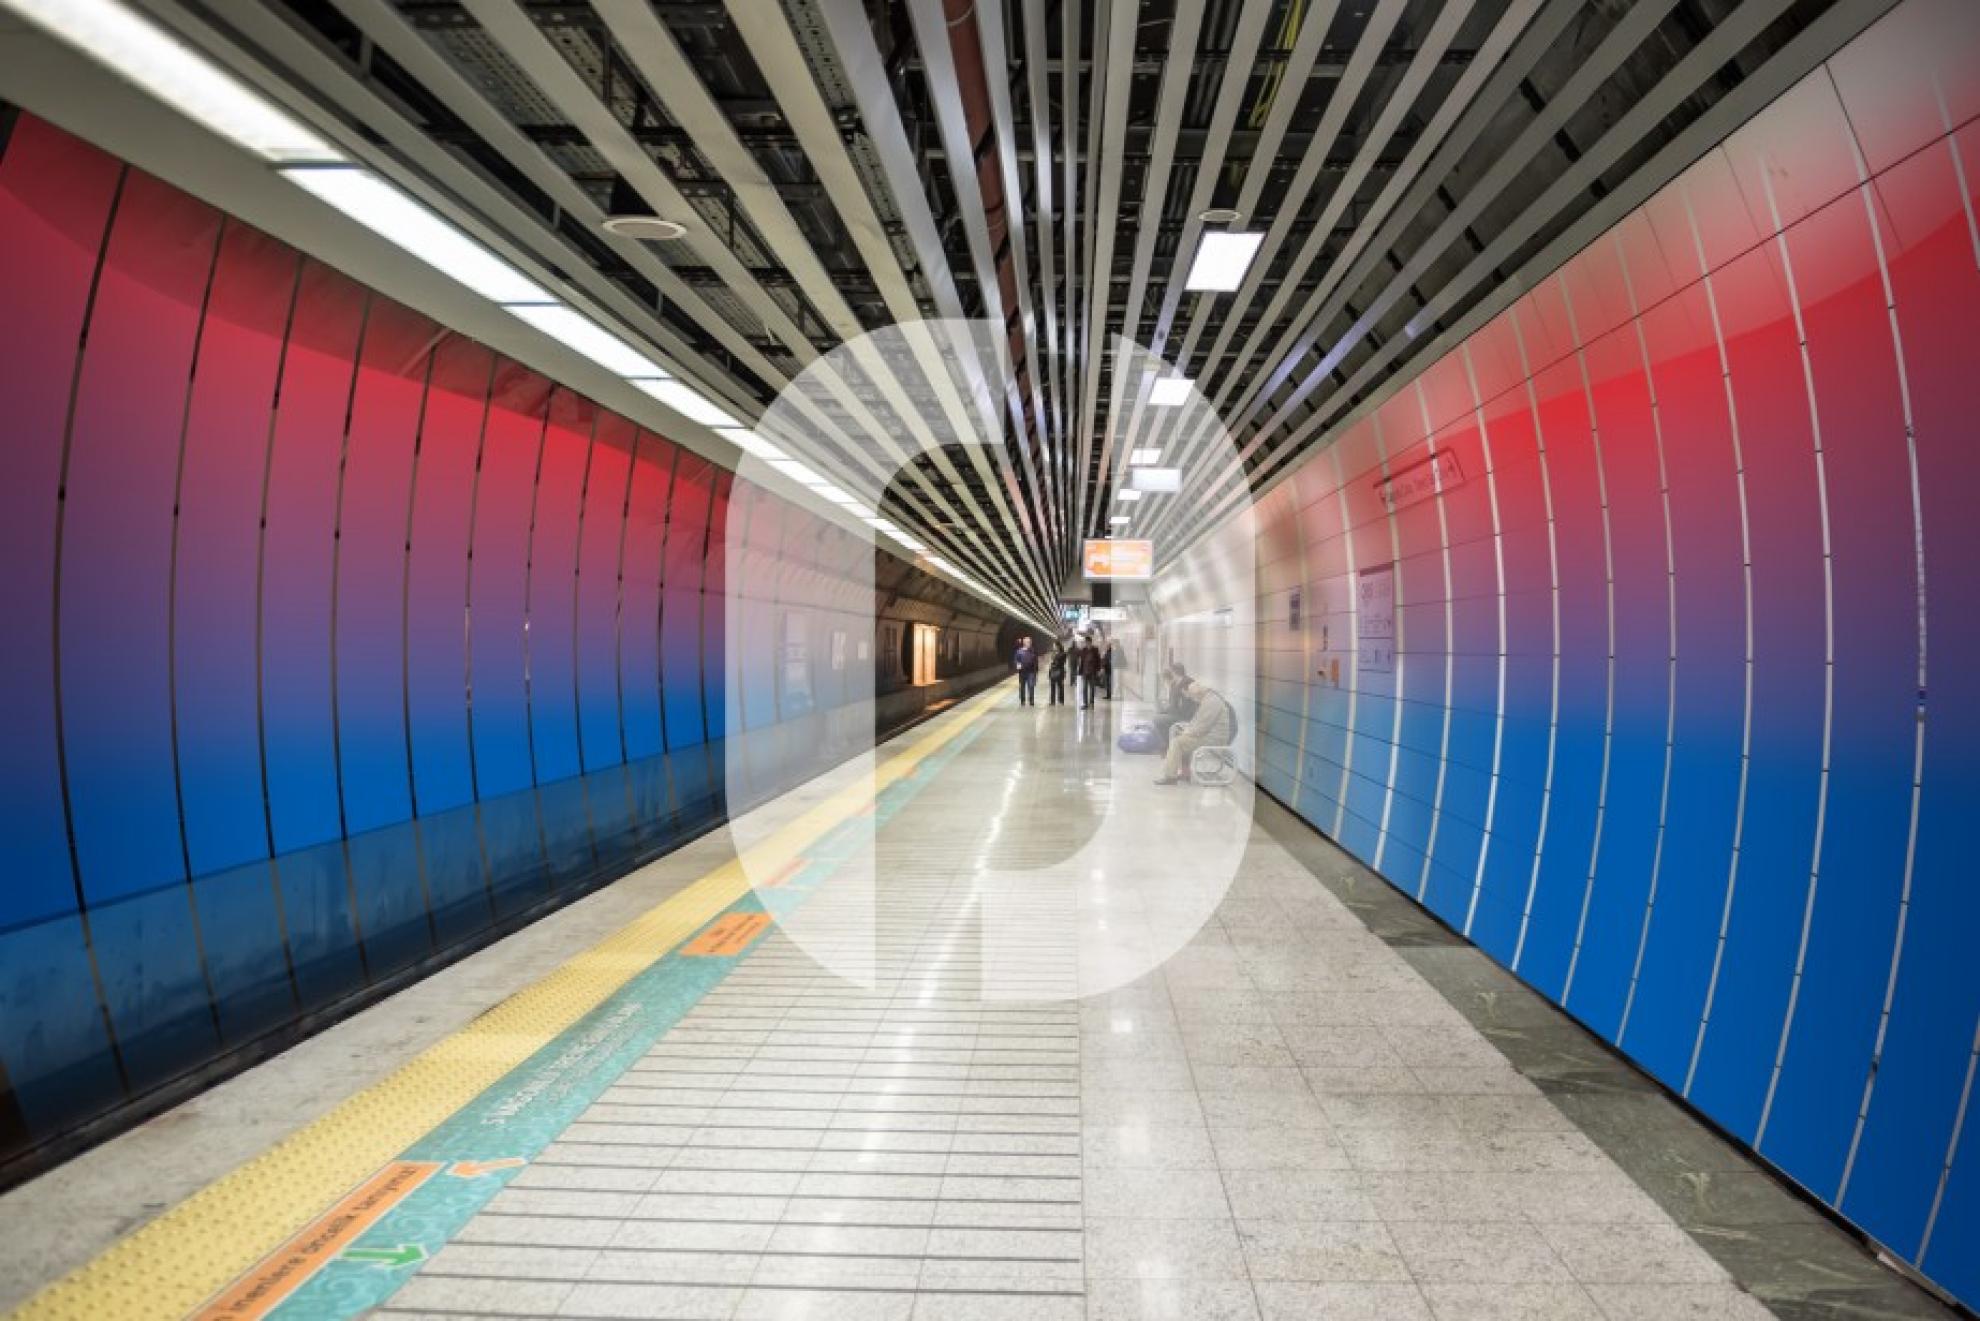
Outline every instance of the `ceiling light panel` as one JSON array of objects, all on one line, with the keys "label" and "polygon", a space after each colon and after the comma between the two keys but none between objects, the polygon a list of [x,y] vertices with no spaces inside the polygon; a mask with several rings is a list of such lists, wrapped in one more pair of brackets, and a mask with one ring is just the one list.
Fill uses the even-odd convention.
[{"label": "ceiling light panel", "polygon": [[669,374],[637,349],[572,308],[558,304],[520,304],[508,306],[508,311],[573,350],[620,376],[636,379],[666,379]]},{"label": "ceiling light panel", "polygon": [[1136,448],[1131,451],[1129,460],[1132,465],[1147,465],[1159,462],[1161,456],[1159,448]]},{"label": "ceiling light panel", "polygon": [[676,380],[637,380],[632,383],[643,391],[691,421],[708,427],[736,429],[742,426],[737,420],[691,388]]},{"label": "ceiling light panel", "polygon": [[306,167],[283,170],[284,177],[479,295],[499,303],[552,303],[551,296],[493,253],[378,176],[358,167]]},{"label": "ceiling light panel", "polygon": [[0,0],[0,11],[18,14],[93,58],[180,113],[264,159],[281,163],[338,161],[344,158],[329,143],[160,27],[114,0]]},{"label": "ceiling light panel", "polygon": [[1191,378],[1177,377],[1164,377],[1156,379],[1151,388],[1148,402],[1155,407],[1174,407],[1187,404],[1195,387]]},{"label": "ceiling light panel", "polygon": [[1233,292],[1239,289],[1264,237],[1261,232],[1207,231],[1201,235],[1198,248],[1185,279],[1185,289],[1194,292]]},{"label": "ceiling light panel", "polygon": [[1144,492],[1178,492],[1181,485],[1181,469],[1176,467],[1137,467],[1132,470],[1130,480],[1134,490]]}]

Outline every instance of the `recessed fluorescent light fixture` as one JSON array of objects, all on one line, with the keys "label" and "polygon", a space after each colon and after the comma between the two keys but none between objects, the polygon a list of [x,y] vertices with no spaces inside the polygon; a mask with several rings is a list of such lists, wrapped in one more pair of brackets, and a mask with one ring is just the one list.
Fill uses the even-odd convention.
[{"label": "recessed fluorescent light fixture", "polygon": [[1137,448],[1131,450],[1129,462],[1133,465],[1145,465],[1157,463],[1160,459],[1160,448]]},{"label": "recessed fluorescent light fixture", "polygon": [[1185,281],[1185,290],[1203,292],[1232,292],[1238,290],[1265,236],[1261,232],[1209,231],[1203,233]]},{"label": "recessed fluorescent light fixture", "polygon": [[1132,519],[1127,515],[1117,515],[1110,518],[1110,525],[1117,526],[1127,525]]},{"label": "recessed fluorescent light fixture", "polygon": [[788,478],[801,484],[814,487],[826,484],[825,479],[813,469],[799,461],[788,459],[770,460],[771,467]]},{"label": "recessed fluorescent light fixture", "polygon": [[1137,501],[1142,498],[1142,491],[1130,488],[1125,488],[1117,491],[1117,500],[1124,502],[1130,502]]},{"label": "recessed fluorescent light fixture", "polygon": [[578,353],[620,376],[635,379],[665,379],[669,374],[633,347],[572,308],[558,304],[519,304],[509,306],[506,310]]},{"label": "recessed fluorescent light fixture", "polygon": [[738,426],[717,428],[717,433],[747,453],[765,460],[783,459],[788,457],[781,448],[762,438],[748,428]]},{"label": "recessed fluorescent light fixture", "polygon": [[631,383],[694,423],[716,428],[739,428],[738,421],[682,382],[675,380],[636,380]]},{"label": "recessed fluorescent light fixture", "polygon": [[829,501],[846,507],[856,507],[860,505],[860,501],[842,488],[830,483],[822,483],[815,488],[817,494]]},{"label": "recessed fluorescent light fixture", "polygon": [[1155,380],[1150,390],[1149,402],[1152,407],[1173,407],[1187,404],[1195,384],[1189,377],[1163,377]]},{"label": "recessed fluorescent light fixture", "polygon": [[344,157],[330,144],[166,31],[115,0],[0,0],[0,9],[16,13],[82,51],[173,109],[264,159],[280,163],[341,161]]},{"label": "recessed fluorescent light fixture", "polygon": [[283,170],[284,177],[484,298],[503,304],[551,304],[551,296],[495,255],[379,176],[358,167],[304,167]]},{"label": "recessed fluorescent light fixture", "polygon": [[1182,469],[1174,467],[1135,467],[1131,473],[1131,483],[1134,490],[1148,492],[1176,492],[1180,490]]}]

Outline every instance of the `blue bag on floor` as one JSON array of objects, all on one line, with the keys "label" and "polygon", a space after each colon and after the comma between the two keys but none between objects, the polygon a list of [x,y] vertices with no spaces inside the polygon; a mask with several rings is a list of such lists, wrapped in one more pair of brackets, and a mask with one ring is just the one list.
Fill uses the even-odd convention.
[{"label": "blue bag on floor", "polygon": [[1167,725],[1159,726],[1142,723],[1124,733],[1117,740],[1119,748],[1125,753],[1158,755],[1166,752],[1168,729]]}]

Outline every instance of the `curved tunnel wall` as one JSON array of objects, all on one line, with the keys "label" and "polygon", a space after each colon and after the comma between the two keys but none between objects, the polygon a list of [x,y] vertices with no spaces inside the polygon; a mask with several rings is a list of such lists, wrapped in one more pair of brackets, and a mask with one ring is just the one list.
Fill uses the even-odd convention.
[{"label": "curved tunnel wall", "polygon": [[1972,821],[1980,784],[1980,122],[1980,9],[1950,1],[1904,5],[1300,469],[1260,503],[1261,784],[1811,1191],[1969,1304],[1980,1300],[1980,1138],[1969,1106],[1980,999],[1971,946],[1980,922]]},{"label": "curved tunnel wall", "polygon": [[871,579],[890,591],[879,631],[916,619],[945,625],[942,684],[916,690],[879,646],[869,586],[853,601],[832,572],[873,547],[762,490],[731,501],[732,474],[32,117],[0,110],[0,555],[0,729],[0,1168],[257,1043],[265,1043],[596,885],[725,818],[724,534],[741,518],[763,571],[744,595],[780,632],[742,655],[746,729],[825,755],[813,727],[872,683],[880,723],[896,726],[935,700],[999,674],[996,618],[911,566],[882,555]]}]

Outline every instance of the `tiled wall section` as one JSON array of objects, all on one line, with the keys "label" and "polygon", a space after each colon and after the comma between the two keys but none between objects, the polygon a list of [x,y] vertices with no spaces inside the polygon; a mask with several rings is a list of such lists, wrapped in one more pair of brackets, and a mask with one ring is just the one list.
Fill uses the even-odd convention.
[{"label": "tiled wall section", "polygon": [[1980,1110],[1969,1110],[1980,999],[1972,947],[1980,920],[1973,818],[1980,790],[1980,164],[1980,7],[1959,0],[1915,0],[1895,12],[1271,492],[1259,513],[1260,783],[1870,1234],[1969,1303],[1980,1302]]},{"label": "tiled wall section", "polygon": [[[733,475],[33,118],[0,112],[0,564],[0,858],[0,1164],[138,1096],[545,906],[562,902],[723,817],[725,803],[724,533],[738,519],[764,567],[748,593],[779,633],[741,654],[746,729],[784,730],[783,747],[831,754],[816,729],[866,687],[900,687],[900,658],[875,646],[871,580],[900,598],[889,614],[941,621],[955,642],[940,673],[960,678],[995,663],[997,623],[922,574],[811,515],[751,487],[731,501]],[[878,703],[883,719],[912,715],[902,691]],[[808,655],[808,683],[788,682],[792,655]]]}]

